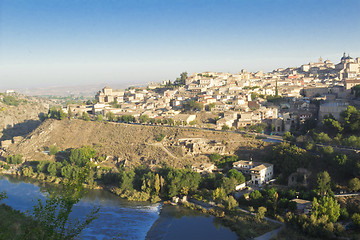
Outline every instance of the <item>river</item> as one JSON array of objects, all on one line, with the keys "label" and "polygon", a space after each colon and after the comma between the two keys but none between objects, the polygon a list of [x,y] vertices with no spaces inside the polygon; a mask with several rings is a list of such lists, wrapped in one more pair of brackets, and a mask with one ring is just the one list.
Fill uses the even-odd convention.
[{"label": "river", "polygon": [[[138,202],[131,202],[120,198],[104,190],[89,190],[81,201],[74,206],[72,217],[82,217],[88,213],[95,206],[101,205],[98,218],[91,223],[82,233],[81,239],[117,239],[157,239],[161,240],[172,239],[186,239],[196,237],[196,239],[237,239],[236,234],[214,222],[212,217],[186,210],[185,212],[183,208],[166,207],[161,210],[161,204],[154,204]],[[9,175],[0,175],[0,191],[6,191],[8,198],[2,201],[6,204],[18,210],[23,211],[31,210],[37,199],[45,200],[46,192],[58,186],[52,184],[48,184],[28,178]]]}]

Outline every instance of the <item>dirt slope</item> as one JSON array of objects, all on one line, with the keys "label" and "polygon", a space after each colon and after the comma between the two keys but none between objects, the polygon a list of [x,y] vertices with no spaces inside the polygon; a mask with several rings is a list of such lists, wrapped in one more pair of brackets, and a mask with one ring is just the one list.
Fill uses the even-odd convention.
[{"label": "dirt slope", "polygon": [[[179,167],[194,163],[196,161],[207,161],[208,157],[200,154],[192,155],[186,155],[183,146],[178,145],[179,139],[188,138],[201,138],[209,140],[216,140],[226,146],[226,153],[229,154],[236,152],[245,158],[251,154],[257,158],[263,157],[266,151],[268,145],[261,141],[249,138],[244,138],[241,134],[174,127],[133,125],[118,123],[110,123],[88,122],[81,120],[65,120],[59,121],[50,119],[46,121],[19,143],[11,145],[6,154],[22,153],[26,160],[42,160],[49,159],[49,156],[41,152],[43,149],[52,145],[56,145],[61,149],[75,148],[87,145],[95,146],[98,151],[112,157],[114,163],[125,160],[131,165],[146,164],[145,165],[166,163],[174,166]],[[155,135],[164,134],[165,138],[159,143],[155,140]]]}]

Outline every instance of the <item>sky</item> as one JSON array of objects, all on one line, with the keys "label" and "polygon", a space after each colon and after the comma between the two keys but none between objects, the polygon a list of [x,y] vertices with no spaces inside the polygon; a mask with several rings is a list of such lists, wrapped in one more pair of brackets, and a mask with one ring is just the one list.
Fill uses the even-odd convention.
[{"label": "sky", "polygon": [[6,0],[0,0],[0,89],[10,89],[45,86],[66,86],[94,84],[133,84],[175,80],[183,70],[189,73],[211,71],[236,73],[243,69],[254,72],[259,70],[268,71],[281,67],[299,66],[305,63],[317,61],[319,57],[338,63],[344,51],[354,57],[360,57],[360,19],[358,15],[360,8],[359,0],[181,0]]}]

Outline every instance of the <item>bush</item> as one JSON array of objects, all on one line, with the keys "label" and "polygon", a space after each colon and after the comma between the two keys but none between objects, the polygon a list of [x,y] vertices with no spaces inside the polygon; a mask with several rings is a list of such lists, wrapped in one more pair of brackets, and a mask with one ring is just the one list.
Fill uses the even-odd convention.
[{"label": "bush", "polygon": [[21,164],[23,162],[22,155],[18,154],[16,155],[11,155],[6,158],[7,163],[12,164]]},{"label": "bush", "polygon": [[49,147],[49,155],[54,155],[59,151],[57,146],[55,145],[53,145]]},{"label": "bush", "polygon": [[156,136],[155,139],[157,142],[160,142],[164,139],[165,135],[164,134],[160,134]]}]

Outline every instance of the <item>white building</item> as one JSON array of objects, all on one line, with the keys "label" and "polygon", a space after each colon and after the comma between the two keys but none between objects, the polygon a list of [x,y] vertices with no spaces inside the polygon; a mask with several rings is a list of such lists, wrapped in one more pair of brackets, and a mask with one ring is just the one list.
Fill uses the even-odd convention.
[{"label": "white building", "polygon": [[234,162],[233,164],[233,168],[237,170],[242,172],[242,173],[247,175],[251,174],[251,183],[257,185],[261,185],[266,182],[267,182],[273,178],[273,164],[267,163],[239,160],[241,161]]},{"label": "white building", "polygon": [[262,164],[250,169],[251,179],[252,183],[256,185],[261,185],[271,180],[273,176],[273,165],[268,163],[262,163]]}]

